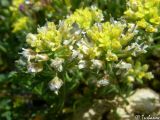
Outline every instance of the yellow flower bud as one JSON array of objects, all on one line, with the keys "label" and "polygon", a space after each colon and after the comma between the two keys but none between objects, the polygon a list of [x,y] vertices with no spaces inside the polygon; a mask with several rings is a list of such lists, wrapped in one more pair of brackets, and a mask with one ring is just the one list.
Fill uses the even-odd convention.
[{"label": "yellow flower bud", "polygon": [[117,50],[122,48],[122,47],[119,41],[118,40],[114,40],[116,41],[113,41],[111,45],[113,47],[111,48]]},{"label": "yellow flower bud", "polygon": [[127,79],[128,82],[134,82],[134,80],[135,80],[133,76],[128,76]]},{"label": "yellow flower bud", "polygon": [[147,26],[146,31],[148,32],[152,32],[150,33],[154,32],[157,32],[157,28],[155,28],[152,26]]},{"label": "yellow flower bud", "polygon": [[143,18],[142,20],[138,21],[137,24],[139,27],[146,28],[148,24]]},{"label": "yellow flower bud", "polygon": [[109,61],[117,61],[118,59],[117,55],[113,53],[109,50],[106,55],[106,60]]}]

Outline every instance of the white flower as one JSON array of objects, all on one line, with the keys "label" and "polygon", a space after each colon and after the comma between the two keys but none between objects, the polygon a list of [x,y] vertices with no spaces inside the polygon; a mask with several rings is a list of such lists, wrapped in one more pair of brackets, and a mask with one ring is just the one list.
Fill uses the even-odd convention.
[{"label": "white flower", "polygon": [[73,46],[71,44],[69,47],[70,50],[73,50]]},{"label": "white flower", "polygon": [[28,49],[22,48],[23,52],[21,53],[19,54],[21,54],[26,58],[29,63],[31,61],[29,60],[35,59],[39,61],[47,61],[49,59],[47,55],[48,54],[38,54],[31,49]]},{"label": "white flower", "polygon": [[91,119],[88,119],[92,117],[90,116],[95,116],[96,114],[95,110],[91,108],[89,110],[83,114],[83,118],[89,120]]},{"label": "white flower", "polygon": [[26,38],[27,40],[36,41],[37,39],[36,35],[35,35],[31,33],[29,33]]},{"label": "white flower", "polygon": [[21,59],[15,61],[17,64],[22,66],[26,66],[27,63]]},{"label": "white flower", "polygon": [[64,59],[62,58],[56,58],[51,60],[51,65],[50,63],[51,67],[52,67],[60,72],[62,72],[63,68],[62,63],[63,65]]},{"label": "white flower", "polygon": [[138,43],[132,43],[131,46],[127,46],[126,49],[128,51],[132,51],[130,50],[134,51],[132,53],[133,56],[137,56],[137,54],[142,53],[146,53],[146,51],[147,53],[146,48],[148,48],[148,45],[144,45],[143,43],[139,45]]},{"label": "white flower", "polygon": [[30,3],[31,5],[31,1],[29,0],[25,0],[25,4],[29,5]]},{"label": "white flower", "polygon": [[97,86],[99,87],[103,86],[107,86],[109,84],[109,80],[105,78],[103,79],[102,79],[98,81],[97,82]]},{"label": "white flower", "polygon": [[37,54],[36,57],[37,60],[40,61],[47,61],[49,59],[47,54]]},{"label": "white flower", "polygon": [[30,63],[28,66],[28,72],[34,73],[41,72],[43,69],[43,67],[41,63]]},{"label": "white flower", "polygon": [[75,30],[75,35],[79,35],[81,32],[81,30],[77,30],[76,32]]},{"label": "white flower", "polygon": [[77,58],[81,60],[82,58],[83,60],[83,55],[84,54],[80,53],[80,51],[72,49],[72,52],[71,59]]},{"label": "white flower", "polygon": [[78,64],[78,68],[81,69],[85,68],[86,66],[86,61],[84,60],[80,60]]},{"label": "white flower", "polygon": [[[104,18],[103,14],[99,14],[96,16],[99,20],[103,21],[104,19]],[[97,7],[94,5],[92,5],[91,8],[91,10],[96,11],[97,11]]]},{"label": "white flower", "polygon": [[78,56],[79,59],[83,59],[84,55],[83,57],[83,54],[79,53]]},{"label": "white flower", "polygon": [[45,33],[49,30],[48,29],[45,25],[44,27],[40,27],[37,29],[38,33]]},{"label": "white flower", "polygon": [[97,60],[93,59],[90,61],[92,62],[91,69],[96,68],[101,69],[103,66],[103,62],[101,60]]},{"label": "white flower", "polygon": [[86,35],[86,32],[84,31],[82,31],[82,35]]},{"label": "white flower", "polygon": [[123,72],[125,72],[121,70],[126,70],[124,71],[131,69],[132,67],[133,66],[129,63],[127,63],[121,60],[118,64],[115,65],[116,68],[120,68],[119,69],[116,73],[118,75],[122,73]]},{"label": "white flower", "polygon": [[135,31],[137,26],[135,24],[131,23],[128,24],[129,27],[128,32],[134,32]]},{"label": "white flower", "polygon": [[49,86],[50,90],[56,92],[54,93],[58,95],[58,92],[62,85],[63,85],[63,81],[59,78],[57,76],[55,77],[49,82]]},{"label": "white flower", "polygon": [[64,26],[64,21],[63,20],[59,20],[59,26],[62,27]]},{"label": "white flower", "polygon": [[80,52],[76,50],[72,50],[72,57],[71,58],[73,59],[77,57],[79,57],[77,56],[81,53]]},{"label": "white flower", "polygon": [[28,63],[30,60],[35,58],[36,54],[32,49],[28,49],[22,48],[23,52],[22,50],[22,53],[19,54],[21,54],[26,58],[27,58]]},{"label": "white flower", "polygon": [[81,40],[77,42],[77,45],[81,51],[85,54],[88,54],[89,48],[88,44],[86,43],[88,42],[84,42],[86,41],[82,38]]},{"label": "white flower", "polygon": [[72,41],[68,40],[64,40],[63,43],[63,45],[70,45],[68,44]]},{"label": "white flower", "polygon": [[89,48],[85,45],[83,45],[82,44],[81,49],[83,52],[83,53],[88,54],[88,52]]},{"label": "white flower", "polygon": [[97,6],[96,5],[92,5],[91,8],[91,9],[96,11],[97,10]]},{"label": "white flower", "polygon": [[127,70],[133,67],[132,66],[130,63],[127,63],[121,60],[116,66],[116,68],[125,69]]}]

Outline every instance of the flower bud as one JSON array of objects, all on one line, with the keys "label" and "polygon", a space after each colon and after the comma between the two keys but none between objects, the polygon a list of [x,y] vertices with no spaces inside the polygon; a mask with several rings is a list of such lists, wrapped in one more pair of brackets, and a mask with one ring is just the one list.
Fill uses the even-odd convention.
[{"label": "flower bud", "polygon": [[48,55],[44,54],[37,54],[36,57],[37,60],[40,61],[47,61],[49,59]]},{"label": "flower bud", "polygon": [[43,69],[43,67],[41,63],[30,63],[28,66],[28,72],[35,73],[41,72]]},{"label": "flower bud", "polygon": [[52,67],[57,70],[57,71],[62,72],[63,68],[62,63],[63,65],[64,59],[62,58],[56,58],[51,60],[51,65],[50,63],[51,67]]},{"label": "flower bud", "polygon": [[58,92],[62,85],[63,85],[63,81],[59,78],[57,76],[55,77],[49,82],[49,86],[50,90],[56,92],[54,93],[58,95]]}]

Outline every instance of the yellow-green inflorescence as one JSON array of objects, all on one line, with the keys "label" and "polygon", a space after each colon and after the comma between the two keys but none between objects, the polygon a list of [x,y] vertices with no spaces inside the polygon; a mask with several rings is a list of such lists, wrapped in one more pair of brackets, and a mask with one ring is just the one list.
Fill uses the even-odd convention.
[{"label": "yellow-green inflorescence", "polygon": [[156,32],[157,30],[157,26],[160,25],[160,0],[129,0],[128,3],[128,9],[124,12],[125,16],[125,18],[126,18],[132,21],[136,22],[137,26],[141,28],[145,29],[145,31],[150,32]]},{"label": "yellow-green inflorescence", "polygon": [[18,32],[24,30],[26,30],[28,26],[29,22],[28,23],[29,19],[28,17],[23,17],[19,18],[15,23],[14,22],[12,26],[13,28],[12,32],[15,32],[13,33]]},{"label": "yellow-green inflorescence", "polygon": [[[125,34],[123,33],[125,28],[126,28],[127,24],[123,24],[120,22],[115,21],[115,23],[106,22],[101,24],[101,23],[94,24],[87,32],[87,34],[98,48],[102,51],[106,52],[107,54],[107,55],[111,56],[111,51],[115,51],[116,52],[122,50],[122,47],[128,43],[129,41],[133,39],[135,33],[132,31],[129,30],[133,28],[133,26],[131,26]],[[117,60],[116,57],[115,60]]]},{"label": "yellow-green inflorescence", "polygon": [[33,34],[29,33],[27,36],[27,44],[28,42],[31,46],[36,48],[36,52],[44,51],[45,50],[49,50],[47,49],[54,51],[59,47],[60,47],[60,44],[62,40],[62,36],[58,30],[57,29],[54,23],[52,22],[48,22],[46,26],[38,28],[38,34]]},{"label": "yellow-green inflorescence", "polygon": [[[136,79],[140,80],[144,78],[148,79],[153,78],[152,74],[147,72],[147,69],[143,70],[138,68],[134,68],[132,56],[136,57],[140,53],[145,53],[148,46],[143,44],[143,42],[140,44],[136,43],[135,41],[137,33],[140,27],[144,28],[147,32],[156,32],[153,30],[148,30],[150,26],[154,29],[157,29],[157,25],[159,25],[158,0],[154,2],[142,0],[135,0],[137,1],[130,0],[128,4],[129,6],[128,10],[125,13],[125,17],[133,21],[128,23],[123,21],[104,22],[103,17],[102,11],[94,7],[81,9],[77,9],[74,13],[70,15],[64,20],[59,22],[59,25],[56,25],[52,22],[48,22],[45,26],[37,28],[38,33],[36,34],[29,33],[26,38],[27,43],[33,48],[35,52],[30,52],[30,50],[26,49],[22,52],[23,56],[27,58],[28,66],[30,72],[38,71],[39,72],[43,70],[42,63],[48,61],[49,61],[50,66],[56,73],[60,73],[64,71],[73,72],[78,69],[79,70],[101,70],[104,75],[100,74],[99,78],[103,78],[110,72],[114,69],[117,71],[117,75],[121,76],[129,81],[133,81]],[[155,10],[155,14],[153,16],[151,7]],[[140,24],[142,20],[147,26]],[[124,58],[130,57],[129,62]],[[97,76],[94,72],[93,77]],[[37,68],[38,65],[42,67]],[[144,14],[141,14],[143,10]],[[36,70],[34,67],[36,64]]]},{"label": "yellow-green inflorescence", "polygon": [[22,6],[22,9],[26,9],[25,8],[24,0],[14,0],[9,8],[9,10],[10,10],[12,14],[11,13],[11,18],[10,18],[12,22],[12,32],[15,33],[21,32],[28,31],[30,30],[30,26],[34,25],[33,24],[33,20],[30,20],[32,19],[28,16],[22,13],[22,11],[20,10]]},{"label": "yellow-green inflorescence", "polygon": [[75,12],[71,15],[65,20],[65,25],[66,23],[67,27],[71,26],[73,23],[77,23],[80,28],[87,29],[91,27],[94,23],[95,22],[101,22],[103,20],[103,16],[102,11],[98,9],[95,7],[90,7],[92,8],[77,9],[76,12]]}]

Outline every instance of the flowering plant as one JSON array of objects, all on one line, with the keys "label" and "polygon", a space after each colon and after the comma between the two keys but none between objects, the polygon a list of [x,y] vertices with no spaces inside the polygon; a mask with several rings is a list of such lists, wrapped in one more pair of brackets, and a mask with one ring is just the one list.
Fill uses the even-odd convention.
[{"label": "flowering plant", "polygon": [[[134,89],[145,84],[150,80],[154,78],[153,74],[150,70],[149,65],[142,59],[145,59],[145,54],[151,49],[154,42],[154,37],[159,30],[160,20],[159,10],[160,1],[158,0],[151,1],[143,0],[128,0],[125,11],[120,11],[124,14],[122,16],[116,15],[112,17],[105,13],[103,5],[98,5],[102,3],[97,1],[95,5],[89,6],[85,5],[73,11],[75,3],[71,0],[65,0],[66,6],[63,7],[60,15],[57,15],[57,6],[62,5],[62,1],[56,1],[56,5],[51,6],[54,2],[49,0],[35,1],[26,0],[25,3],[20,0],[13,2],[10,10],[12,13],[12,34],[23,34],[22,39],[24,36],[23,32],[27,33],[26,38],[26,43],[19,54],[20,58],[16,62],[17,70],[8,77],[14,81],[18,81],[18,85],[21,85],[23,89],[22,92],[30,94],[27,97],[15,98],[14,108],[18,108],[23,104],[35,104],[29,100],[34,99],[34,95],[42,101],[44,110],[40,109],[36,114],[42,113],[48,119],[53,119],[52,115],[54,115],[56,119],[60,119],[65,115],[73,114],[72,118],[68,118],[73,120],[75,114],[84,107],[88,110],[80,119],[90,119],[89,117],[98,115],[99,113],[94,111],[102,104],[107,104],[108,106],[101,111],[102,115],[106,112],[114,118],[112,119],[116,119],[115,114],[118,114],[120,118],[119,111],[124,104],[126,104],[130,95],[132,95]],[[40,11],[44,11],[43,15],[48,19],[45,25],[37,28],[37,32],[34,32],[34,28],[38,23],[41,25],[45,22],[40,22],[36,17]],[[129,114],[131,110],[134,115],[136,110],[130,109],[128,113]],[[89,4],[88,3],[83,2],[80,4]],[[30,10],[31,6],[34,8]],[[16,19],[17,16],[20,19]]]},{"label": "flowering plant", "polygon": [[[60,20],[58,26],[53,22],[47,22],[46,25],[37,29],[38,33],[36,34],[29,33],[26,38],[26,42],[30,45],[32,49],[28,48],[27,49],[23,49],[21,62],[22,61],[25,63],[23,67],[27,72],[32,75],[39,76],[48,73],[48,77],[43,79],[41,86],[48,88],[56,94],[55,96],[63,95],[63,97],[67,96],[68,94],[72,94],[74,96],[79,93],[73,91],[78,90],[81,85],[85,85],[83,89],[83,93],[79,95],[81,96],[81,100],[85,95],[90,94],[90,97],[96,96],[100,97],[105,95],[107,96],[111,94],[115,96],[117,95],[123,96],[128,94],[130,92],[128,90],[133,88],[137,84],[141,84],[146,79],[152,79],[153,77],[152,73],[148,71],[148,64],[142,65],[139,60],[141,55],[147,52],[147,48],[151,45],[152,41],[151,42],[153,32],[156,32],[157,27],[159,24],[156,19],[159,19],[158,11],[154,17],[150,17],[152,13],[152,7],[157,11],[159,7],[157,3],[147,2],[143,5],[140,0],[134,1],[130,0],[128,3],[128,9],[124,12],[124,16],[123,16],[118,20],[114,20],[112,17],[110,21],[105,21],[101,10],[93,6],[82,9],[77,9],[74,13],[70,15],[64,20]],[[143,8],[147,13],[139,17],[140,11]],[[43,90],[42,88],[40,94],[43,94]],[[48,81],[48,85],[44,83]],[[146,24],[146,27],[141,25]],[[134,19],[131,17],[135,15]],[[120,92],[127,90],[127,92]],[[148,22],[149,19],[152,22]],[[141,35],[145,33],[145,36]],[[16,61],[19,63],[21,61]],[[74,97],[71,99],[75,99]]]}]

